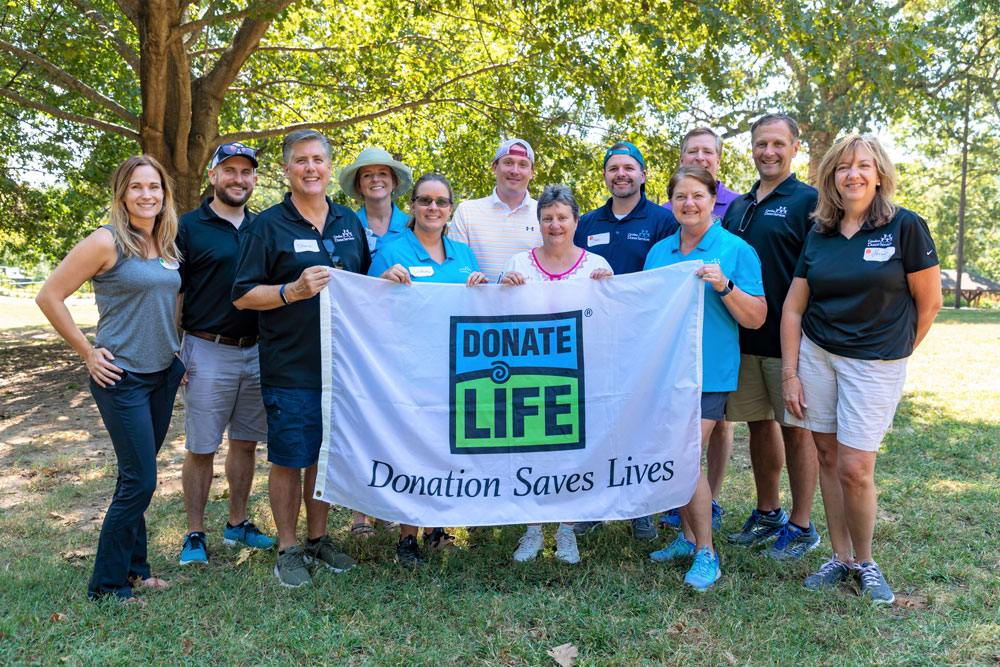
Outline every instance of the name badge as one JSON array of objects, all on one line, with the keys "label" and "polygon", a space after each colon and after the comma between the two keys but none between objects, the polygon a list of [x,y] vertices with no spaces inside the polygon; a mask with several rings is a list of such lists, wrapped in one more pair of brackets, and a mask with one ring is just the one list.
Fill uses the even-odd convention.
[{"label": "name badge", "polygon": [[863,256],[864,261],[880,262],[884,262],[892,258],[895,253],[895,247],[870,247],[865,249]]},{"label": "name badge", "polygon": [[159,260],[160,264],[165,268],[171,270],[179,270],[179,263],[175,261],[168,261],[161,257]]},{"label": "name badge", "polygon": [[429,266],[412,266],[408,268],[410,274],[414,277],[430,277],[434,275],[434,271],[433,267]]},{"label": "name badge", "polygon": [[298,239],[293,242],[294,252],[319,252],[319,247],[317,241],[313,239]]},{"label": "name badge", "polygon": [[609,231],[604,233],[589,235],[587,238],[587,243],[588,247],[607,244],[610,242],[610,235]]},{"label": "name badge", "polygon": [[378,237],[371,232],[370,230],[366,230],[366,234],[369,251],[371,253],[375,252],[378,241]]}]

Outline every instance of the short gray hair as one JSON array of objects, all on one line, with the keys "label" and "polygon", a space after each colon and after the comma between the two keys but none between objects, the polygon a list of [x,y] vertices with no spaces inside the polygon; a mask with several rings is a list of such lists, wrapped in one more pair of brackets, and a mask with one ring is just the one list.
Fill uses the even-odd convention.
[{"label": "short gray hair", "polygon": [[751,126],[751,137],[760,126],[767,124],[778,122],[784,122],[788,127],[793,142],[798,141],[800,132],[798,124],[793,118],[786,114],[782,113],[771,113],[763,116],[755,121]]},{"label": "short gray hair", "polygon": [[326,136],[316,130],[306,129],[301,130],[297,130],[285,136],[282,142],[282,159],[284,165],[288,165],[295,145],[304,141],[315,140],[320,142],[323,148],[328,160],[332,160],[332,151],[329,141]]},{"label": "short gray hair", "polygon": [[715,140],[717,157],[721,157],[723,146],[723,142],[721,137],[711,129],[707,127],[698,127],[688,132],[682,139],[680,147],[680,152],[683,157],[690,139],[696,136],[704,135],[713,137]]},{"label": "short gray hair", "polygon": [[542,210],[557,204],[564,204],[570,207],[573,214],[574,220],[579,220],[580,215],[579,206],[569,187],[560,184],[546,186],[537,201],[537,208],[536,213],[539,220],[541,220]]}]

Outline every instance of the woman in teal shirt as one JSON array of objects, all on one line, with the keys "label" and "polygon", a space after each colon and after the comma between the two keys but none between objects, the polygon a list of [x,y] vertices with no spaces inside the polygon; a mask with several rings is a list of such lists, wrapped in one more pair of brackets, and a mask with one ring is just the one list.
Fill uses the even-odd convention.
[{"label": "woman in teal shirt", "polygon": [[[413,214],[404,232],[395,240],[381,247],[373,260],[368,274],[403,284],[411,284],[415,282],[464,283],[469,286],[484,284],[489,280],[480,270],[468,245],[446,238],[447,224],[454,206],[451,186],[447,179],[439,174],[429,173],[421,176],[414,186],[410,201],[410,207]],[[416,526],[403,524],[396,550],[397,563],[409,569],[421,564],[422,558],[416,537],[418,531]],[[439,527],[424,530],[424,545],[434,550],[454,548],[454,538]]]},{"label": "woman in teal shirt", "polygon": [[[714,222],[712,213],[716,198],[716,181],[706,169],[695,166],[684,166],[673,175],[667,188],[674,213],[680,224],[679,231],[654,245],[647,256],[644,269],[652,269],[690,260],[701,260],[705,263],[696,272],[706,282],[702,344],[703,386],[701,405],[702,445],[706,443],[717,422],[722,421],[728,393],[736,389],[740,355],[738,325],[751,329],[759,328],[764,322],[767,308],[763,295],[760,261],[752,247]],[[686,507],[681,508],[682,530],[674,542],[651,555],[652,560],[662,563],[681,556],[694,555],[694,562],[684,581],[698,590],[706,590],[720,577],[719,560],[712,544],[712,496],[706,475],[702,471],[693,498]]]},{"label": "woman in teal shirt", "polygon": [[341,188],[348,196],[363,204],[356,214],[365,229],[370,253],[374,257],[379,249],[402,235],[409,217],[392,201],[408,191],[413,181],[411,168],[396,160],[384,148],[370,147],[363,150],[354,162],[343,169],[338,179]]}]

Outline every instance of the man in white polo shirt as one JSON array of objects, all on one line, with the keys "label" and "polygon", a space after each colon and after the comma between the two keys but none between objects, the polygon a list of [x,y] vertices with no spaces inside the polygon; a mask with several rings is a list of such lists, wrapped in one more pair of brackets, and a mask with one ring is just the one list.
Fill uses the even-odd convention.
[{"label": "man in white polo shirt", "polygon": [[481,270],[492,282],[497,282],[508,259],[515,254],[530,250],[542,244],[536,213],[536,200],[530,197],[527,190],[534,173],[535,156],[529,143],[521,139],[515,138],[503,142],[497,150],[492,165],[497,184],[489,196],[460,203],[456,209],[449,230],[449,238],[467,244],[473,252]]}]

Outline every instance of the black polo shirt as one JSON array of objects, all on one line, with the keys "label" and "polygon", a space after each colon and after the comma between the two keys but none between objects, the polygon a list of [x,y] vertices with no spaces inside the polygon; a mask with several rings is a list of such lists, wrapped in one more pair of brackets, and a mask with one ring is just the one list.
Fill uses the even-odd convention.
[{"label": "black polo shirt", "polygon": [[636,206],[620,221],[612,212],[612,198],[608,199],[605,205],[580,217],[573,242],[578,246],[605,258],[616,275],[641,271],[648,253],[654,244],[671,235],[679,226],[671,211],[648,200],[644,194]]},{"label": "black polo shirt", "polygon": [[802,321],[803,332],[815,343],[829,352],[840,356],[869,360],[896,360],[912,355],[917,327],[917,313],[906,275],[938,265],[935,246],[925,221],[910,210],[900,209],[887,225],[876,228],[867,223],[849,239],[838,233],[826,235],[814,228],[809,234],[794,275],[808,281],[810,296]]},{"label": "black polo shirt", "polygon": [[[330,256],[322,242],[327,239],[334,241],[334,255],[338,256],[345,270],[366,274],[371,262],[365,231],[355,213],[345,206],[333,204],[328,197],[329,211],[322,234],[297,211],[287,193],[282,202],[264,211],[248,226],[242,239],[236,278],[231,297],[234,302],[259,285],[279,285],[296,281],[304,269],[318,265],[333,266]],[[321,389],[319,294],[311,298],[259,312],[261,383],[268,385],[289,388]]]},{"label": "black polo shirt", "polygon": [[723,227],[744,240],[755,249],[761,261],[767,313],[764,325],[755,331],[740,327],[740,353],[780,358],[780,325],[782,306],[790,286],[796,264],[807,235],[813,224],[809,217],[815,207],[818,194],[815,188],[799,181],[793,173],[760,202],[755,201],[760,182],[755,183],[750,192],[734,200],[730,205],[723,219]]},{"label": "black polo shirt", "polygon": [[179,220],[177,244],[182,256],[180,272],[184,297],[181,321],[182,328],[189,331],[203,331],[233,338],[256,336],[258,332],[258,318],[256,311],[241,311],[233,306],[231,297],[232,287],[235,277],[241,237],[256,215],[245,208],[243,221],[238,230],[227,220],[217,215],[210,206],[213,198],[209,197],[203,201],[200,207],[181,216]]}]

